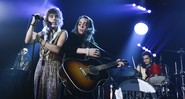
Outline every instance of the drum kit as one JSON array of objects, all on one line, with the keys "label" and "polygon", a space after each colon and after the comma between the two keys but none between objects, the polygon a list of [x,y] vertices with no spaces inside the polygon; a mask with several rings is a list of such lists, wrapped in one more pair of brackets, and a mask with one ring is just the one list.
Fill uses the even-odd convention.
[{"label": "drum kit", "polygon": [[[183,62],[182,57],[185,52],[182,48],[178,51],[173,51],[175,52],[179,54],[180,54],[180,66],[178,66],[182,69],[180,69],[179,73],[177,67],[178,67],[176,61],[174,66],[175,68],[174,73],[172,76],[176,79],[174,80],[171,79],[171,74],[169,77],[169,69],[167,65],[162,63],[156,63],[146,68],[146,73],[148,76],[147,80],[142,80],[144,79],[139,78],[139,74],[137,70],[134,67],[130,66],[124,66],[120,68],[114,68],[111,75],[111,80],[106,81],[109,83],[103,85],[102,87],[103,99],[153,99],[185,99],[185,92],[184,75],[185,73],[183,69]],[[31,62],[30,61],[30,60],[23,59],[23,56],[25,56],[27,52],[27,51],[22,50],[18,55],[18,57],[15,63],[13,70],[20,70],[27,71],[29,66],[26,62],[27,61]],[[181,89],[180,91],[178,87],[176,87],[180,85]],[[21,52],[25,52],[26,53],[21,53]],[[179,80],[179,78],[180,77],[182,78]],[[179,85],[179,81],[181,82]],[[21,63],[23,62],[24,64]]]},{"label": "drum kit", "polygon": [[[114,95],[111,96],[115,96],[116,99],[158,99],[159,95],[169,94],[170,93],[165,91],[168,91],[167,88],[162,88],[168,84],[166,75],[164,74],[167,74],[162,71],[164,71],[163,67],[159,64],[155,64],[151,66],[147,69],[147,70],[149,74],[149,77],[147,81],[142,79],[138,77],[138,73],[137,70],[129,66],[125,66],[119,71],[123,71],[120,73],[121,72],[116,72],[119,75],[115,76],[118,78],[113,77],[113,80],[114,78],[116,84],[112,84],[114,85],[113,89],[114,91]],[[158,90],[155,88],[158,88],[158,85],[160,88],[161,86],[160,91],[161,94],[158,94]],[[112,71],[114,72],[116,71]]]},{"label": "drum kit", "polygon": [[[113,80],[111,84],[110,90],[113,90],[113,92],[110,98],[117,99],[185,99],[185,93],[184,95],[185,90],[184,83],[184,72],[183,68],[182,55],[185,54],[185,51],[181,50],[177,52],[180,54],[180,59],[181,65],[178,67],[181,67],[181,69],[178,74],[177,65],[176,61],[175,63],[175,68],[174,72],[176,72],[172,75],[169,74],[169,69],[167,65],[162,63],[154,64],[146,68],[146,73],[148,76],[147,80],[144,80],[138,77],[138,71],[134,68],[130,66],[125,66],[118,70],[118,69],[113,70],[113,73],[116,74],[112,76]],[[180,91],[178,87],[180,85],[181,89]],[[174,84],[174,80],[171,78],[175,78],[175,82]],[[179,84],[180,80],[182,82]],[[178,78],[181,77],[181,79]]]}]

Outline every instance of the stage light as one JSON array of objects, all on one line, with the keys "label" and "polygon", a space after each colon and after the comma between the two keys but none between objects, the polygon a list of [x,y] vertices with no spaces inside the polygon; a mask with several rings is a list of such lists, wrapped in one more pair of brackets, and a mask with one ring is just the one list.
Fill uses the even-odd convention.
[{"label": "stage light", "polygon": [[146,47],[145,51],[149,51]]},{"label": "stage light", "polygon": [[137,5],[134,3],[131,5],[134,7]]},{"label": "stage light", "polygon": [[151,53],[151,49],[150,51],[147,47],[144,46],[141,46],[140,42],[139,44],[138,42],[137,46],[143,49],[143,50]]},{"label": "stage light", "polygon": [[151,10],[147,10],[148,13],[151,13]]},{"label": "stage light", "polygon": [[142,47],[143,50],[147,49],[145,48],[147,47]]},{"label": "stage light", "polygon": [[152,54],[154,58],[155,56],[156,58],[156,54],[155,53]]},{"label": "stage light", "polygon": [[141,47],[141,44],[139,43],[136,45],[139,47]]},{"label": "stage light", "polygon": [[141,22],[140,22],[136,24],[134,28],[134,30],[137,34],[141,35],[145,35],[148,31],[148,27],[145,23]]},{"label": "stage light", "polygon": [[140,10],[146,13],[151,13],[151,10],[148,9],[140,5],[135,5],[137,4],[133,3],[132,6],[139,10]]}]

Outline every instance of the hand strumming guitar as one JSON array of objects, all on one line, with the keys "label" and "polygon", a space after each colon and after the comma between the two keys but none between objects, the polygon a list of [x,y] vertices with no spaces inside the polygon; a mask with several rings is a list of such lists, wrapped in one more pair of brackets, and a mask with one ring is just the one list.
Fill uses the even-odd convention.
[{"label": "hand strumming guitar", "polygon": [[118,65],[117,66],[117,67],[121,67],[125,65],[128,65],[128,61],[124,59],[117,59],[116,61]]}]

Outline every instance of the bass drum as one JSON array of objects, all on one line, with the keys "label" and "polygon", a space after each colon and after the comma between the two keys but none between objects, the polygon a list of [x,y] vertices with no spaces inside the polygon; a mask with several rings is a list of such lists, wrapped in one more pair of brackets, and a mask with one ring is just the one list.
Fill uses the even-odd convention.
[{"label": "bass drum", "polygon": [[115,95],[116,99],[157,99],[156,91],[153,86],[143,80],[139,79],[130,79],[128,80],[127,80],[123,82],[119,85],[119,88],[115,90]]},{"label": "bass drum", "polygon": [[146,68],[147,73],[149,76],[148,82],[153,85],[162,85],[166,78],[165,68],[159,64],[154,64]]}]

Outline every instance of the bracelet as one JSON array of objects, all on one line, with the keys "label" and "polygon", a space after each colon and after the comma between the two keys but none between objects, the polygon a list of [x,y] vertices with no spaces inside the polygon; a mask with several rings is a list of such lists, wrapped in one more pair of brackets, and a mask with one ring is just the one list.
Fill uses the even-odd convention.
[{"label": "bracelet", "polygon": [[86,56],[89,56],[89,48],[86,48],[86,53],[87,51]]},{"label": "bracelet", "polygon": [[[42,50],[45,46],[46,44],[46,40],[43,45],[41,45]],[[44,41],[43,39],[42,41]]]},{"label": "bracelet", "polygon": [[34,27],[34,25],[32,24],[30,25]]},{"label": "bracelet", "polygon": [[45,46],[46,44],[46,40],[45,43],[42,45]]},{"label": "bracelet", "polygon": [[34,27],[36,25],[34,24],[29,24]]}]

